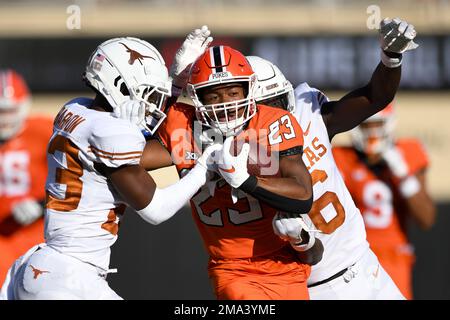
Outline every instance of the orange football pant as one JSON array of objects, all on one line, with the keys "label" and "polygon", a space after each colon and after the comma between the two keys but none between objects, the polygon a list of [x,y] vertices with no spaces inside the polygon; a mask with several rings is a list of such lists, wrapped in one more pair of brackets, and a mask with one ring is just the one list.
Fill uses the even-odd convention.
[{"label": "orange football pant", "polygon": [[212,282],[217,299],[222,300],[309,300],[309,296],[307,288],[306,281],[309,276],[311,269],[309,265],[301,263],[298,259],[294,250],[289,247],[284,247],[278,251],[269,255],[255,258],[241,259],[226,259],[218,260],[210,259],[208,267],[209,276]]}]

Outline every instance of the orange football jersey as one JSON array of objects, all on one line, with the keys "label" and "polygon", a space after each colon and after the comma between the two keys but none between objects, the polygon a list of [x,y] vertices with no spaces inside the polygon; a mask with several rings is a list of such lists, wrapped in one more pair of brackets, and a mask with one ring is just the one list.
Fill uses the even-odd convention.
[{"label": "orange football jersey", "polygon": [[[355,149],[348,147],[334,147],[333,152],[337,165],[351,194],[356,205],[360,210],[364,219],[367,235],[367,240],[383,266],[406,297],[411,299],[411,275],[413,258],[413,249],[409,243],[406,232],[407,211],[404,201],[394,186],[397,182],[386,166],[379,169],[369,168],[365,162],[361,159]],[[413,139],[399,139],[396,143],[408,166],[409,174],[414,174],[426,168],[429,162],[426,152],[420,143]]]},{"label": "orange football jersey", "polygon": [[31,116],[26,119],[22,131],[16,136],[0,145],[0,250],[1,254],[0,265],[0,282],[4,278],[8,269],[14,261],[28,249],[34,245],[44,241],[43,218],[27,226],[21,226],[12,218],[11,209],[15,203],[27,198],[31,198],[42,202],[45,198],[45,185],[47,174],[47,145],[52,133],[53,119],[45,116]]},{"label": "orange football jersey", "polygon": [[[367,232],[367,237],[370,244],[396,246],[405,245],[408,241],[405,232],[405,212],[401,199],[393,186],[395,179],[387,168],[377,175],[359,158],[357,153],[353,148],[335,147],[333,151],[336,162],[348,188],[357,206],[360,210],[364,218]],[[409,174],[413,174],[427,167],[428,165],[428,158],[422,146],[415,140],[409,139],[397,140],[397,146],[402,153],[409,169]]]},{"label": "orange football jersey", "polygon": [[[274,234],[272,227],[272,219],[277,211],[240,190],[237,203],[233,203],[231,195],[231,187],[221,178],[215,186],[215,191],[212,197],[207,186],[203,186],[191,200],[192,213],[200,232],[208,252],[212,258],[221,259],[230,259],[249,258],[269,254],[278,250],[287,244]],[[268,150],[284,151],[303,146],[303,133],[295,118],[286,111],[258,104],[258,112],[248,123],[246,129],[237,136],[236,140],[247,140],[252,148],[263,146]],[[178,103],[169,110],[167,118],[158,131],[159,137],[170,153],[179,172],[193,167],[196,159],[201,153],[199,146],[195,143],[194,130],[195,112],[193,106]]]}]

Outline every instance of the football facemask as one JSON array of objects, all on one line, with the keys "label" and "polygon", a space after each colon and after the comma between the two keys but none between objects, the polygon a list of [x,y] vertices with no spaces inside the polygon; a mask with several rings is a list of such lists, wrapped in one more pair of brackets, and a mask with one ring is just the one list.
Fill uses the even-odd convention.
[{"label": "football facemask", "polygon": [[171,83],[165,63],[159,52],[149,43],[140,39],[127,37],[111,39],[99,45],[89,59],[84,76],[85,81],[99,93],[103,95],[113,108],[130,99],[136,99],[144,103],[146,111],[139,126],[149,134],[153,134],[165,118],[164,109],[167,98],[171,95]]},{"label": "football facemask", "polygon": [[[209,48],[202,56],[201,55],[193,65],[191,69],[189,81],[187,89],[196,109],[197,118],[203,125],[217,129],[225,136],[236,135],[243,127],[256,113],[256,103],[254,97],[254,91],[256,88],[256,77],[247,60],[241,53],[227,46],[217,46]],[[233,83],[243,84],[246,94],[245,98],[221,103],[211,104],[204,104],[202,100],[202,93],[205,89]]]}]

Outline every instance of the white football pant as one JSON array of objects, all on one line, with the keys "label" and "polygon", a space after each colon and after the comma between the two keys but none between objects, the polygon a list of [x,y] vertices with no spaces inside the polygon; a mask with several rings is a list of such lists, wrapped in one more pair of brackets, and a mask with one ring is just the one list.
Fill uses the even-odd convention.
[{"label": "white football pant", "polygon": [[330,281],[314,287],[308,288],[311,300],[403,300],[405,299],[391,278],[379,263],[378,259],[370,248],[361,258],[342,275]]},{"label": "white football pant", "polygon": [[72,257],[61,253],[43,244],[32,248],[23,256],[17,259],[9,271],[0,293],[0,299],[17,300],[117,300],[122,299],[109,286],[106,280],[106,271]]}]

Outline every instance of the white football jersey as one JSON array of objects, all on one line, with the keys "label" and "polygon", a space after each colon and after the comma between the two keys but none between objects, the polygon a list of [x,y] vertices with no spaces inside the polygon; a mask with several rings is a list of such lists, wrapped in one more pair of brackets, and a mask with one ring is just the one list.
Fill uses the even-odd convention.
[{"label": "white football jersey", "polygon": [[53,134],[48,145],[48,173],[46,185],[47,196],[45,218],[45,238],[48,245],[56,250],[107,270],[109,266],[110,256],[110,248],[117,238],[119,220],[126,206],[105,176],[100,173],[102,166],[116,168],[125,165],[138,165],[145,145],[145,139],[137,127],[124,120],[113,117],[111,113],[96,111],[87,107],[92,104],[92,99],[78,98],[66,104],[57,115],[54,121]]},{"label": "white football jersey", "polygon": [[313,185],[313,196],[314,202],[309,216],[317,229],[323,231],[315,236],[322,241],[324,248],[322,260],[312,267],[311,275],[308,280],[309,284],[324,280],[355,263],[367,250],[369,245],[366,239],[366,234],[363,220],[358,208],[356,207],[335,163],[332,152],[332,147],[324,121],[321,114],[321,105],[328,100],[319,90],[309,87],[306,83],[302,83],[295,89],[296,107],[294,114],[304,132],[304,148],[302,158],[312,177]]}]

